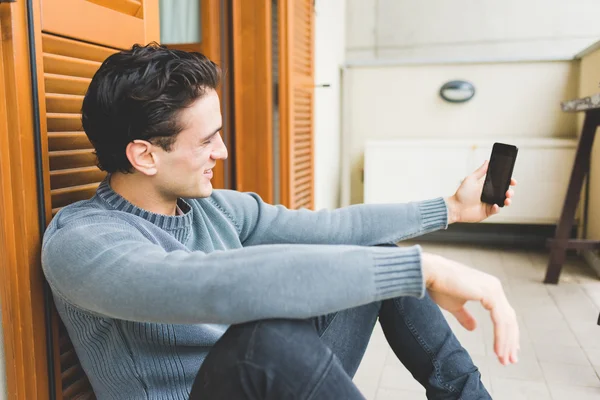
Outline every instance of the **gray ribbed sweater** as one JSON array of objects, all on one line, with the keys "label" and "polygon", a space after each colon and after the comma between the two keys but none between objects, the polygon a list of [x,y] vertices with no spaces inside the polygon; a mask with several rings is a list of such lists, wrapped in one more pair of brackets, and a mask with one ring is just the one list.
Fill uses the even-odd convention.
[{"label": "gray ribbed sweater", "polygon": [[42,254],[43,269],[52,289],[58,310],[98,399],[187,399],[194,379],[206,355],[230,324],[275,317],[303,318],[325,314],[383,299],[406,295],[422,296],[424,292],[419,247],[369,247],[377,244],[392,243],[447,226],[447,209],[443,198],[405,205],[359,205],[332,211],[294,211],[262,202],[258,196],[217,189],[210,198],[180,200],[179,205],[185,214],[177,216],[159,215],[137,208],[112,190],[106,179],[93,198],[66,207],[55,216],[44,235]]}]

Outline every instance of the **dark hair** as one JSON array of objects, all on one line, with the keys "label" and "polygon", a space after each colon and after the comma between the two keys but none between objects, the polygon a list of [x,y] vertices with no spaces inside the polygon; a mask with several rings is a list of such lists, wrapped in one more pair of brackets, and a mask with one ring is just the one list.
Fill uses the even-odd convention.
[{"label": "dark hair", "polygon": [[82,108],[82,120],[83,128],[95,149],[99,168],[108,172],[130,172],[132,167],[126,156],[126,147],[132,141],[137,139],[150,140],[168,152],[182,128],[178,122],[178,113],[206,93],[207,89],[216,89],[220,81],[220,68],[201,53],[169,49],[154,42],[146,46],[134,45],[131,49],[111,55],[104,61],[94,76],[84,98]]}]

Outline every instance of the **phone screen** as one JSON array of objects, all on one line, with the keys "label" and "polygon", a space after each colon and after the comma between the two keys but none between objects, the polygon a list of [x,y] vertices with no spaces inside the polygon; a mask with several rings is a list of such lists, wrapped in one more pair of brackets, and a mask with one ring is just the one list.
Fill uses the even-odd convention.
[{"label": "phone screen", "polygon": [[510,184],[515,161],[516,161],[517,148],[514,146],[499,144],[495,144],[492,153],[482,193],[482,201],[489,204],[498,204],[501,208],[504,204],[505,196]]}]

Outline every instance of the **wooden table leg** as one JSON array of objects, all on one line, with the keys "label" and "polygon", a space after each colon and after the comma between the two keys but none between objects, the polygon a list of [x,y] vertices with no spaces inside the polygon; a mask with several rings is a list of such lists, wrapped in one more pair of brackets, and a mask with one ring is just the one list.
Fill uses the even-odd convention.
[{"label": "wooden table leg", "polygon": [[558,283],[562,266],[565,260],[569,237],[574,221],[575,214],[579,201],[584,179],[589,172],[591,152],[595,134],[597,129],[600,124],[600,110],[597,109],[586,112],[584,125],[577,149],[576,156],[571,175],[560,219],[556,229],[555,236],[550,249],[550,257],[544,281],[544,283]]}]

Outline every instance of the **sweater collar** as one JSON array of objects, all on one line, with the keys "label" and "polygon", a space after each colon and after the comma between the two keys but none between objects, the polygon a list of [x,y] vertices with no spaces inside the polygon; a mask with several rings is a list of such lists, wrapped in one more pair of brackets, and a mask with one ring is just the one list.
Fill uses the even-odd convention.
[{"label": "sweater collar", "polygon": [[193,210],[189,204],[183,199],[178,199],[177,204],[184,214],[172,216],[150,212],[134,205],[112,189],[110,185],[110,175],[109,173],[100,184],[96,192],[96,194],[112,208],[118,211],[126,212],[140,217],[147,220],[152,223],[165,230],[175,230],[191,226],[192,221]]}]

